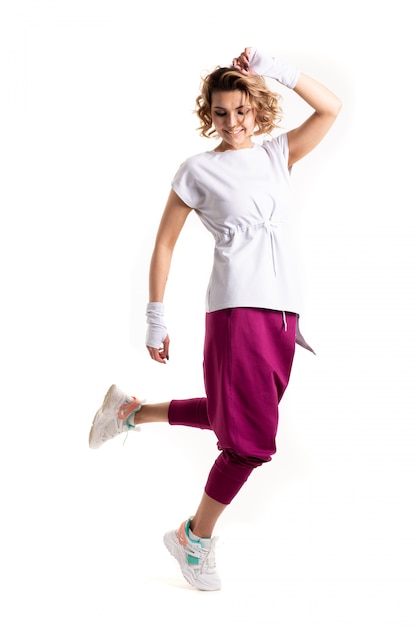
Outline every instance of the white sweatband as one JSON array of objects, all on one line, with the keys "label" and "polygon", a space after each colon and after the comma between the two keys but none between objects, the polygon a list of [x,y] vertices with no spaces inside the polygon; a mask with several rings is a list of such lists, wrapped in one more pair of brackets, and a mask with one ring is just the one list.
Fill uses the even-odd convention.
[{"label": "white sweatband", "polygon": [[293,89],[297,84],[300,74],[300,70],[293,66],[287,64],[261,52],[255,48],[252,48],[249,56],[249,67],[261,76],[266,76],[275,79],[288,88]]},{"label": "white sweatband", "polygon": [[164,320],[164,304],[159,302],[151,302],[147,304],[146,311],[147,326],[146,341],[147,346],[159,349],[168,335]]}]

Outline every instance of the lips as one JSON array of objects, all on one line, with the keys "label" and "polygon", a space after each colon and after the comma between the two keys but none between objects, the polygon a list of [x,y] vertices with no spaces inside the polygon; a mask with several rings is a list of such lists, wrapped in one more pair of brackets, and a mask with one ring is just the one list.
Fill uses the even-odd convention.
[{"label": "lips", "polygon": [[236,137],[242,133],[243,131],[243,129],[241,129],[241,130],[233,132],[231,131],[225,131],[228,135],[232,137]]}]

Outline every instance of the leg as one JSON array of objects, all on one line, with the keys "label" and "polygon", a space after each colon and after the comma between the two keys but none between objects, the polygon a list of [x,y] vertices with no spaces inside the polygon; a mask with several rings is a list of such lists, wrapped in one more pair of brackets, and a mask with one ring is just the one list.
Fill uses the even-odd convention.
[{"label": "leg", "polygon": [[207,314],[204,354],[204,372],[208,412],[213,430],[218,438],[220,450],[230,451],[240,457],[270,460],[276,450],[276,438],[278,423],[278,407],[289,379],[295,347],[295,333],[296,315],[287,314],[284,326],[281,312],[253,309],[227,309]]},{"label": "leg", "polygon": [[190,525],[192,532],[199,537],[204,538],[209,538],[212,536],[216,522],[226,507],[227,505],[217,501],[212,498],[205,493],[204,494],[196,513],[192,519]]},{"label": "leg", "polygon": [[[226,505],[230,504],[255,468],[270,460],[276,450],[275,441],[278,424],[278,405],[288,383],[294,354],[296,315],[289,314],[284,318],[280,312],[251,309],[232,309],[209,313],[206,318],[206,336],[204,354],[204,369],[207,398],[206,404],[211,426],[218,438],[218,448],[222,451],[212,467],[205,488],[205,495],[196,516],[191,523],[192,530],[209,530]],[[266,347],[260,352],[258,343]],[[207,516],[207,522],[203,523],[204,512]]]},{"label": "leg", "polygon": [[165,402],[167,403],[151,404],[147,405],[147,404],[142,405],[140,411],[136,412],[134,418],[134,424],[139,425],[147,423],[156,423],[154,422],[168,423],[168,418],[169,408],[170,402]]},{"label": "leg", "polygon": [[111,385],[106,394],[102,404],[96,413],[89,433],[89,447],[96,449],[116,436],[142,424],[156,422],[183,425],[205,429],[211,429],[207,415],[206,398],[199,398],[184,400],[174,400],[170,402],[155,404],[142,404],[140,400],[125,393],[115,385]]},{"label": "leg", "polygon": [[147,423],[162,422],[168,423],[171,425],[179,425],[212,430],[208,419],[206,398],[195,398],[183,400],[173,400],[169,402],[154,404],[143,404],[140,410],[134,415],[134,424],[139,425]]}]

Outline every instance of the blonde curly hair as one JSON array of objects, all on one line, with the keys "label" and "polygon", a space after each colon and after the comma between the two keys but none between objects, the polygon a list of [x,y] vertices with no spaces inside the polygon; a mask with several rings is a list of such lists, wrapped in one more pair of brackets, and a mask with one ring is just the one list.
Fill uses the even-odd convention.
[{"label": "blonde curly hair", "polygon": [[217,91],[228,91],[239,90],[245,93],[251,105],[255,112],[256,128],[254,135],[268,134],[275,128],[279,128],[279,123],[282,119],[282,110],[279,105],[280,95],[271,91],[267,86],[263,76],[246,76],[231,67],[217,67],[205,77],[202,78],[201,92],[196,99],[196,107],[195,111],[201,123],[197,129],[203,137],[210,138],[216,135],[211,114],[212,94]]}]

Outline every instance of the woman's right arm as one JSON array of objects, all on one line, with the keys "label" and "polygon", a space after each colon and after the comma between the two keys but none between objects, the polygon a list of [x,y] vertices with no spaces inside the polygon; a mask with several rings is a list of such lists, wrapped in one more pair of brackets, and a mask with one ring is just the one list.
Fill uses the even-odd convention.
[{"label": "woman's right arm", "polygon": [[[157,233],[150,264],[149,279],[149,303],[160,303],[162,306],[167,281],[171,264],[172,256],[175,245],[186,220],[192,209],[181,200],[175,191],[171,190],[160,223]],[[163,347],[146,345],[152,359],[158,362],[164,363],[168,356],[169,338],[168,333],[166,337],[161,339]]]}]

